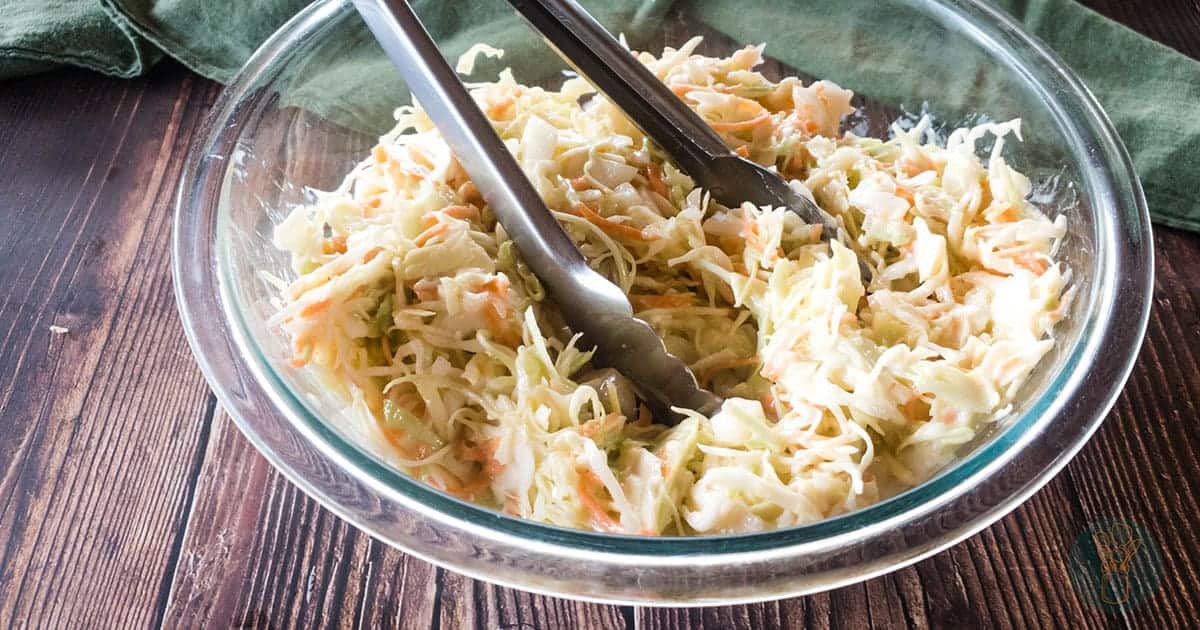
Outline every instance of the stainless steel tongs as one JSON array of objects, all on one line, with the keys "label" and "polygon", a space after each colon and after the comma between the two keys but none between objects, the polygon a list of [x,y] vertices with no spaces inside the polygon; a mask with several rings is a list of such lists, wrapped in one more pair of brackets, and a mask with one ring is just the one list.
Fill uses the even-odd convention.
[{"label": "stainless steel tongs", "polygon": [[[683,362],[666,351],[665,346],[649,326],[633,316],[627,297],[613,285],[591,269],[555,220],[406,2],[399,0],[354,0],[355,5],[490,206],[529,266],[555,298],[569,326],[597,348],[596,359],[629,377],[664,420],[663,411],[674,405],[712,414],[721,400],[698,386],[697,380]],[[835,219],[792,188],[776,173],[733,153],[710,127],[573,0],[507,0],[573,66],[611,100],[676,163],[720,203],[733,208],[747,201],[759,206],[787,207],[808,223],[822,225],[822,238],[827,241],[840,231]],[[860,263],[865,279],[870,271]]]},{"label": "stainless steel tongs", "polygon": [[[713,129],[574,0],[507,0],[532,27],[572,66],[615,104],[686,173],[722,205],[736,208],[746,201],[758,206],[787,207],[807,223],[822,225],[821,238],[826,241],[838,235],[839,227],[835,219],[807,198],[797,193],[776,173],[734,153]],[[864,274],[870,274],[865,265],[860,265]]]},{"label": "stainless steel tongs", "polygon": [[590,267],[544,203],[409,6],[404,0],[354,0],[355,6],[483,196],[529,266],[554,299],[569,326],[595,348],[597,362],[612,367],[634,382],[661,422],[673,419],[668,411],[672,405],[711,414],[720,406],[720,399],[699,386],[694,375],[680,359],[668,353],[662,341],[648,324],[634,317],[630,304],[623,292]]}]

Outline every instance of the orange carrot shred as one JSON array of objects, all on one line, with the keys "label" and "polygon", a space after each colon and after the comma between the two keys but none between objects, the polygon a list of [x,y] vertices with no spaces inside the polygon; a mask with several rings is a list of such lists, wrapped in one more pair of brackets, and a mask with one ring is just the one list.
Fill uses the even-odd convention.
[{"label": "orange carrot shred", "polygon": [[308,305],[299,312],[299,317],[311,317],[324,310],[330,306],[331,300],[327,299],[323,299]]},{"label": "orange carrot shred", "polygon": [[640,229],[610,220],[598,214],[585,204],[579,203],[572,207],[570,212],[585,219],[595,225],[608,234],[645,242],[655,240],[657,236],[647,236]]},{"label": "orange carrot shred", "polygon": [[739,121],[734,121],[728,122],[720,121],[709,123],[714,130],[730,132],[741,131],[751,129],[770,119],[770,112],[765,111],[751,119]]},{"label": "orange carrot shred", "polygon": [[593,492],[603,487],[599,479],[592,471],[586,471],[580,475],[578,490],[581,501],[592,515],[596,526],[600,529],[613,533],[620,533],[624,531],[619,522],[612,518]]},{"label": "orange carrot shred", "polygon": [[651,162],[647,167],[647,177],[652,191],[665,198],[669,198],[669,190],[663,178],[663,172],[661,168],[658,164]]},{"label": "orange carrot shred", "polygon": [[450,225],[446,223],[437,223],[425,230],[414,239],[414,243],[419,246],[423,246],[434,238],[447,234],[450,230]]}]

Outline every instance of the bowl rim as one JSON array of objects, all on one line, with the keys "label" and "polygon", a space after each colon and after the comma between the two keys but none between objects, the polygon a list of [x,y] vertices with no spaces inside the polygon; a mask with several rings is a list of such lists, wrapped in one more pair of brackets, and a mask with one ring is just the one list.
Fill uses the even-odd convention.
[{"label": "bowl rim", "polygon": [[[1097,241],[1099,282],[1085,326],[1064,365],[1040,399],[989,442],[928,481],[887,500],[847,514],[806,525],[754,534],[694,537],[637,537],[574,530],[506,516],[443,494],[387,466],[330,428],[282,383],[256,345],[231,292],[219,246],[200,235],[220,232],[219,196],[226,178],[225,158],[233,151],[253,88],[280,65],[297,42],[332,24],[350,8],[345,0],[319,0],[300,12],[259,48],[219,98],[193,144],[180,183],[174,224],[172,268],[179,310],[189,344],[217,398],[257,449],[293,483],[350,523],[413,555],[474,577],[534,591],[614,603],[707,603],[757,600],[824,589],[861,580],[910,564],[968,537],[1008,513],[1058,473],[1098,428],[1130,373],[1148,321],[1153,278],[1153,246],[1145,201],[1128,155],[1097,101],[1061,60],[1005,14],[979,0],[903,0],[965,27],[1032,75],[1026,77],[1046,94],[1048,89],[1026,66],[1035,62],[1068,90],[1081,118],[1062,121],[1109,169],[1089,169],[1111,196],[1097,203]],[[348,476],[336,483],[350,483],[403,511],[472,540],[484,541],[492,551],[525,554],[564,563],[585,561],[622,569],[669,569],[695,572],[726,565],[766,566],[782,560],[840,559],[835,569],[815,571],[780,592],[689,600],[677,597],[651,602],[619,591],[583,593],[540,579],[536,572],[505,573],[390,535],[334,498],[327,481],[307,478],[256,423],[266,414],[274,424],[308,443],[331,468]],[[844,551],[897,532],[907,532],[910,545],[852,564]],[[933,533],[920,531],[935,514],[948,510],[954,523],[940,523]],[[979,489],[990,483],[996,496],[980,496]],[[269,409],[251,402],[255,397],[272,401]],[[1119,359],[1095,363],[1101,352]],[[1002,470],[1008,478],[1005,484],[994,484]],[[964,508],[965,501],[986,504]]]}]

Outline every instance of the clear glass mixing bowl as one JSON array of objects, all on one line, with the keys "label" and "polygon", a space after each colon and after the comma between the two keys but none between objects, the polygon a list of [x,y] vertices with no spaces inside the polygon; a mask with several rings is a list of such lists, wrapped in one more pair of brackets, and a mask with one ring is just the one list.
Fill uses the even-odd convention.
[{"label": "clear glass mixing bowl", "polygon": [[[902,0],[851,2],[730,0],[589,2],[605,22],[625,32],[634,48],[655,51],[704,33],[708,53],[726,53],[769,32],[788,32],[787,41],[767,41],[772,71],[827,78],[858,91],[865,112],[848,123],[861,132],[885,136],[889,122],[927,112],[943,125],[1021,117],[1026,141],[1010,153],[1036,184],[1037,199],[1053,214],[1066,213],[1071,230],[1061,255],[1074,271],[1078,294],[1057,345],[1026,385],[1011,417],[963,448],[960,457],[933,479],[907,492],[858,512],[805,526],[751,535],[689,538],[630,537],[571,530],[520,520],[446,496],[391,469],[338,427],[345,405],[286,362],[286,339],[266,324],[273,291],[258,272],[289,276],[287,257],[269,243],[273,226],[306,197],[306,188],[329,189],[366,153],[408,95],[347,1],[323,0],[297,15],[256,53],[220,99],[192,149],[180,190],[174,234],[174,274],[180,309],[191,347],[219,399],[254,445],[295,484],[357,527],[416,556],[478,578],[535,591],[612,602],[696,604],[761,600],[821,590],[868,578],[919,560],[978,531],[1026,499],[1067,463],[1101,422],[1128,375],[1144,332],[1152,283],[1152,245],[1146,206],[1126,153],[1095,99],[1058,58],[1004,15],[977,0]],[[518,80],[546,83],[561,79],[561,62],[537,47],[499,0],[445,5],[417,1],[417,8],[452,58],[474,40],[509,46]]]}]

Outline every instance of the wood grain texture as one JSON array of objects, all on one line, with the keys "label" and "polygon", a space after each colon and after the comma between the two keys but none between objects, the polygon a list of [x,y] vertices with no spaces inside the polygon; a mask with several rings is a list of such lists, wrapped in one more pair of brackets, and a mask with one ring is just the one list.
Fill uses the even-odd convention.
[{"label": "wood grain texture", "polygon": [[365,535],[322,508],[289,483],[252,449],[223,412],[215,423],[198,485],[201,489],[183,543],[179,565],[173,579],[165,619],[167,627],[229,627],[246,626],[280,628],[338,627],[461,628],[625,628],[627,618],[616,608],[533,595],[472,580],[409,557]]},{"label": "wood grain texture", "polygon": [[[0,418],[0,628],[36,620],[67,626],[150,625],[157,620],[164,577],[171,571],[201,455],[197,448],[216,406],[187,351],[174,307],[168,264],[171,201],[179,171],[177,156],[189,140],[205,102],[215,95],[214,86],[178,71],[123,84],[78,72],[36,78],[0,93],[0,141],[13,150],[0,151],[0,204],[6,219],[0,249],[5,288],[0,300]],[[51,324],[69,329],[67,334],[50,333]]]},{"label": "wood grain texture", "polygon": [[[0,85],[0,262],[0,573],[0,627],[148,627],[653,628],[931,628],[1193,627],[1200,614],[1200,419],[1200,237],[1168,229],[1156,229],[1156,291],[1147,340],[1128,385],[1102,428],[1063,473],[1013,513],[974,537],[923,562],[868,582],[809,597],[744,606],[670,610],[604,606],[539,596],[478,582],[408,557],[349,526],[288,484],[244,439],[208,393],[185,345],[171,293],[168,263],[169,213],[184,149],[219,88],[167,63],[144,81],[117,81],[69,71]],[[1120,517],[1141,525],[1163,553],[1158,589],[1139,605],[1108,612],[1085,602],[1071,583],[1069,549],[1090,523]],[[1086,4],[1185,53],[1200,58],[1200,4],[1193,0],[1093,1]],[[69,328],[67,335],[50,334],[51,324]]]}]

